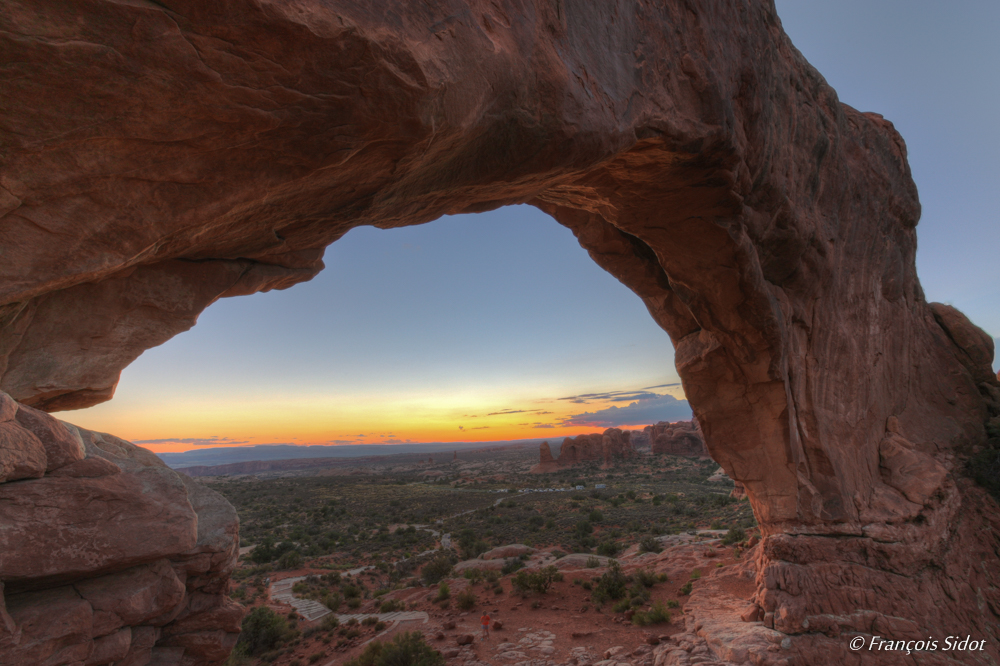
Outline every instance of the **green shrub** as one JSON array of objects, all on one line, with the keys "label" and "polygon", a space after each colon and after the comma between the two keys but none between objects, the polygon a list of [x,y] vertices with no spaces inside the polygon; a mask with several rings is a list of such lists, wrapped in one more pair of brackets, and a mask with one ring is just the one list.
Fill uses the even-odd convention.
[{"label": "green shrub", "polygon": [[401,600],[390,599],[382,602],[379,608],[379,613],[387,613],[401,611],[405,609],[405,605]]},{"label": "green shrub", "polygon": [[309,656],[309,663],[314,664],[316,663],[326,656],[324,652],[317,652]]},{"label": "green shrub", "polygon": [[453,566],[450,557],[444,555],[436,557],[425,565],[421,571],[421,576],[425,585],[434,585],[450,575]]},{"label": "green shrub", "polygon": [[601,561],[599,558],[591,556],[586,560],[585,567],[588,568],[597,568],[601,566]]},{"label": "green shrub", "polygon": [[653,587],[658,581],[657,575],[652,572],[645,569],[639,569],[633,573],[633,581],[637,584],[647,588]]},{"label": "green shrub", "polygon": [[623,613],[630,608],[630,603],[627,599],[623,599],[617,603],[612,607],[613,613]]},{"label": "green shrub", "polygon": [[471,588],[467,588],[456,596],[456,603],[459,609],[466,611],[470,610],[476,606],[477,598]]},{"label": "green shrub", "polygon": [[439,602],[447,600],[450,598],[450,588],[445,582],[441,582],[438,589],[438,593],[435,599],[436,602]]},{"label": "green shrub", "polygon": [[373,626],[378,622],[378,618],[375,616],[366,616],[361,622],[361,626]]},{"label": "green shrub", "polygon": [[358,597],[348,599],[347,603],[348,607],[352,609],[356,609],[360,607],[363,601]]},{"label": "green shrub", "polygon": [[742,527],[736,526],[729,529],[726,535],[723,537],[722,542],[725,545],[732,545],[743,541],[747,538],[745,531]]},{"label": "green shrub", "polygon": [[611,599],[615,601],[623,598],[626,594],[628,582],[628,578],[623,572],[620,564],[615,560],[610,560],[608,569],[603,575],[598,578],[592,594],[592,598],[596,604],[600,604]]},{"label": "green shrub", "polygon": [[701,578],[701,571],[698,569],[694,569],[691,574],[690,577],[691,580],[697,580]]},{"label": "green shrub", "polygon": [[296,569],[302,567],[302,558],[298,551],[292,550],[284,553],[278,560],[278,568],[283,570]]},{"label": "green shrub", "polygon": [[635,613],[632,618],[633,625],[641,626],[645,626],[653,624],[669,623],[671,620],[671,615],[662,602],[656,601],[649,611],[640,611]]},{"label": "green shrub", "polygon": [[484,573],[482,569],[478,568],[472,568],[464,571],[463,576],[468,580],[474,585],[481,581],[484,577]]},{"label": "green shrub", "polygon": [[620,545],[616,542],[612,541],[604,541],[597,546],[597,554],[609,557],[615,557],[621,549]]},{"label": "green shrub", "polygon": [[320,626],[322,630],[327,631],[331,631],[335,629],[339,626],[339,618],[334,614],[332,613],[325,616],[324,617]]},{"label": "green shrub", "polygon": [[563,580],[563,575],[554,565],[550,565],[538,571],[534,572],[519,571],[512,579],[513,588],[522,594],[526,594],[530,592],[546,593],[554,582],[558,582]]},{"label": "green shrub", "polygon": [[237,647],[244,654],[251,656],[257,656],[277,647],[287,640],[292,632],[284,618],[266,606],[260,606],[253,609],[242,621]]},{"label": "green shrub", "polygon": [[373,641],[366,646],[364,651],[356,659],[348,661],[345,666],[440,666],[444,664],[444,659],[441,654],[426,644],[420,631],[400,633],[388,642]]},{"label": "green shrub", "polygon": [[506,560],[500,572],[504,575],[508,575],[513,573],[524,567],[523,562],[517,558],[513,558]]},{"label": "green shrub", "polygon": [[595,509],[589,513],[588,518],[590,522],[602,522],[604,519],[603,514],[599,510]]},{"label": "green shrub", "polygon": [[679,594],[684,595],[689,595],[692,590],[692,582],[688,580],[679,590]]},{"label": "green shrub", "polygon": [[649,552],[654,553],[659,553],[662,551],[662,547],[654,536],[647,536],[642,538],[639,545],[639,549],[641,553]]}]

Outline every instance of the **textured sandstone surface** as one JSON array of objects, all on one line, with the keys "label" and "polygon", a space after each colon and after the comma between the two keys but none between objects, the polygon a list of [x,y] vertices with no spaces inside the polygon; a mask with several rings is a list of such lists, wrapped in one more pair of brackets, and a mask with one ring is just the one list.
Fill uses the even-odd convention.
[{"label": "textured sandstone surface", "polygon": [[17,416],[3,424],[24,432],[6,441],[29,442],[32,435],[50,455],[44,475],[0,482],[0,666],[26,666],[39,664],[206,665],[223,661],[235,643],[244,609],[224,595],[238,552],[238,521],[234,510],[220,495],[169,469],[151,452],[109,435],[82,430],[16,402],[0,392],[0,406],[14,405]]},{"label": "textured sandstone surface", "polygon": [[565,438],[561,446],[558,458],[553,458],[548,442],[543,442],[540,446],[540,462],[528,471],[533,474],[550,473],[582,463],[600,461],[604,467],[611,467],[616,460],[627,459],[638,455],[631,443],[631,431],[625,431],[615,428],[609,428],[603,433],[586,434],[573,438]]},{"label": "textured sandstone surface", "polygon": [[[120,370],[141,352],[192,326],[199,312],[217,298],[291,286],[320,270],[323,248],[356,225],[401,226],[518,202],[536,205],[570,228],[595,261],[639,295],[674,343],[677,369],[712,457],[745,489],[765,533],[757,582],[762,621],[804,647],[840,631],[937,630],[933,607],[989,640],[990,659],[1000,660],[996,596],[1000,580],[995,501],[960,479],[966,457],[985,446],[1000,447],[984,425],[1000,423],[1000,382],[990,368],[993,342],[952,307],[926,303],[915,271],[916,225],[921,213],[902,138],[885,118],[848,107],[788,41],[772,4],[699,0],[656,3],[455,1],[433,4],[390,2],[89,2],[7,2],[0,18],[0,77],[5,93],[0,204],[0,387],[24,404],[53,412],[110,399]],[[21,424],[0,404],[0,473],[8,484],[49,483],[49,452],[35,431]],[[202,648],[221,629],[170,637],[161,655]],[[144,463],[106,438],[88,443],[88,456]],[[90,467],[72,479],[95,494],[118,482]],[[52,599],[71,618],[83,618],[87,603],[67,589]],[[188,557],[184,575],[198,580],[217,565],[207,552]],[[63,623],[66,651],[86,649],[82,621]],[[22,628],[23,641],[43,640],[49,617],[43,613]],[[133,629],[132,647],[162,640],[153,624]],[[10,617],[29,617],[31,603],[7,601]],[[0,616],[0,640],[12,640],[6,619]],[[117,651],[118,637],[102,642],[100,650]]]},{"label": "textured sandstone surface", "polygon": [[693,419],[689,421],[669,422],[660,422],[645,429],[648,434],[654,454],[665,454],[696,457],[710,457],[706,447],[703,434],[697,420]]}]

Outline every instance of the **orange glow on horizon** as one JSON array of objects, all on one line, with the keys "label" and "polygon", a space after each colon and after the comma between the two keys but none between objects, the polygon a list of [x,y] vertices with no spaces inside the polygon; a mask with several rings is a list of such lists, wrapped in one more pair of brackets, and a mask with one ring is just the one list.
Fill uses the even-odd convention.
[{"label": "orange glow on horizon", "polygon": [[[560,443],[563,438],[604,431],[607,426],[589,425],[580,416],[624,404],[600,397],[575,400],[519,396],[499,401],[495,395],[466,395],[382,396],[283,396],[261,395],[259,399],[234,401],[218,396],[177,396],[166,402],[139,405],[119,400],[80,412],[61,413],[62,419],[85,428],[113,434],[158,453],[179,452],[208,448],[273,444],[304,445],[360,445],[477,442],[485,443],[546,438]],[[639,430],[649,422],[617,427]],[[664,391],[682,400],[683,393],[674,389]],[[578,425],[567,425],[572,418]]]}]

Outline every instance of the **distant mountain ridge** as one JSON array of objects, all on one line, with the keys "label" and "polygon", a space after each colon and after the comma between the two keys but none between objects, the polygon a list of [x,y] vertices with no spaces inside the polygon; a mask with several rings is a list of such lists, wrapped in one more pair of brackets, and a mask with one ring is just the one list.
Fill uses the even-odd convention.
[{"label": "distant mountain ridge", "polygon": [[351,458],[381,456],[410,453],[431,453],[443,451],[465,450],[515,445],[520,444],[538,446],[544,439],[536,439],[481,442],[436,442],[428,443],[345,445],[266,445],[207,448],[174,453],[156,454],[170,467],[176,469],[198,466],[211,466],[260,461],[291,460],[331,458]]}]

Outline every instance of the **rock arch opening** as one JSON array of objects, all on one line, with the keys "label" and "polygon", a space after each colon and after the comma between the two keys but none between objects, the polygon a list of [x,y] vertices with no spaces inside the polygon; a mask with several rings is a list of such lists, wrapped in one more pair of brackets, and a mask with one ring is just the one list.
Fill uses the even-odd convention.
[{"label": "rock arch opening", "polygon": [[[315,274],[323,248],[360,223],[393,228],[518,202],[535,205],[569,228],[596,262],[638,294],[676,348],[676,366],[714,458],[745,486],[766,537],[758,550],[750,645],[757,660],[846,658],[845,632],[922,637],[930,632],[981,633],[997,659],[997,505],[960,474],[964,456],[989,442],[986,426],[1000,416],[1000,383],[991,368],[992,341],[951,307],[925,303],[913,266],[919,206],[902,139],[884,118],[845,107],[784,36],[772,5],[702,2],[634,6],[494,3],[427,8],[234,3],[178,3],[92,3],[40,25],[26,10],[5,16],[28,76],[13,79],[12,91],[34,103],[14,112],[3,183],[5,275],[0,286],[0,388],[25,403],[54,411],[106,400],[120,369],[146,348],[190,326],[199,311],[219,297],[291,285]],[[773,630],[792,636],[787,657],[765,651]],[[700,630],[711,638],[727,631],[709,621]],[[705,598],[694,615],[712,611]]]}]

